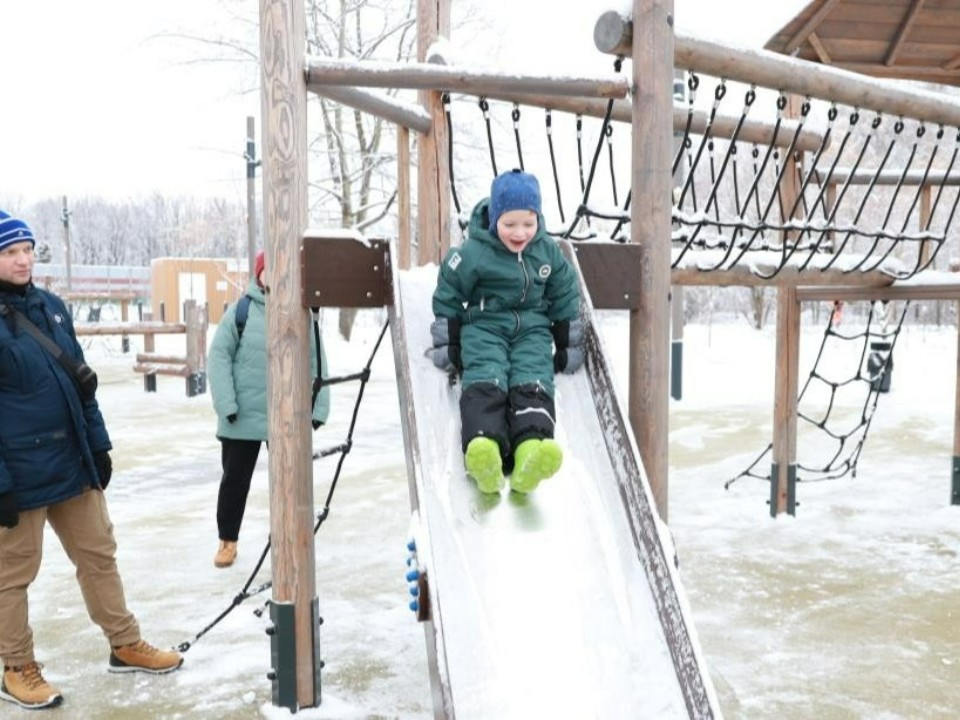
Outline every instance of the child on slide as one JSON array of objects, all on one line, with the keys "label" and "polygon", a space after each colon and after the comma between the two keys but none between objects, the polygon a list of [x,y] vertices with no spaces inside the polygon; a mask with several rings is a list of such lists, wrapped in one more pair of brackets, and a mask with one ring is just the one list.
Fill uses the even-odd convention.
[{"label": "child on slide", "polygon": [[578,278],[554,239],[545,231],[538,180],[532,175],[513,169],[494,178],[489,198],[480,201],[472,211],[466,241],[449,251],[440,267],[432,304],[435,318],[431,326],[433,346],[430,355],[437,368],[462,373],[460,407],[465,468],[483,493],[499,493],[505,484],[505,473],[510,475],[511,490],[527,494],[560,469],[563,451],[553,438],[556,419],[554,396],[554,372],[575,372],[583,363],[583,326],[579,316]]}]

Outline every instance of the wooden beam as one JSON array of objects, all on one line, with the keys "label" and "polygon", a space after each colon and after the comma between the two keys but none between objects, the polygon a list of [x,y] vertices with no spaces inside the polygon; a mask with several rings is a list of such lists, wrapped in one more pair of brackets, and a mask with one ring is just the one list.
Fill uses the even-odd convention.
[{"label": "wooden beam", "polygon": [[960,66],[960,52],[954,55],[940,66],[942,70],[957,70]]},{"label": "wooden beam", "polygon": [[891,66],[895,64],[896,58],[907,38],[911,29],[915,22],[919,12],[924,4],[924,0],[912,0],[906,16],[900,26],[895,37],[890,46],[884,60],[884,65]]},{"label": "wooden beam", "polygon": [[[575,98],[509,93],[490,93],[488,98],[598,118],[605,117],[609,101],[586,98]],[[763,120],[747,119],[743,124],[739,136],[741,141],[765,145],[769,145],[773,139],[774,124]],[[714,120],[710,135],[719,139],[730,139],[740,119],[729,115],[717,115]],[[799,151],[813,152],[820,148],[824,138],[822,133],[805,127],[801,130],[795,148]],[[632,104],[626,100],[613,100],[611,120],[627,123],[632,122]],[[778,147],[788,147],[796,131],[798,123],[792,120],[783,121],[775,141]],[[673,128],[675,132],[683,131],[687,124],[688,107],[675,103],[673,110]],[[702,135],[707,126],[709,116],[706,111],[695,110],[691,122],[691,134]]]},{"label": "wooden beam", "polygon": [[826,66],[761,50],[743,50],[724,44],[683,35],[678,32],[675,41],[677,67],[693,69],[719,77],[799,95],[825,99],[852,106],[954,127],[960,125],[960,106],[952,97],[912,88],[892,86],[886,82],[831,66]]},{"label": "wooden beam", "polygon": [[960,85],[960,69],[952,69],[948,70],[936,65],[900,65],[888,66],[881,63],[849,62],[834,62],[833,67],[853,73],[885,79],[897,79],[914,80],[942,84]]},{"label": "wooden beam", "polygon": [[811,33],[808,38],[810,44],[816,53],[821,63],[828,64],[832,64],[832,60],[828,52],[816,33]]},{"label": "wooden beam", "polygon": [[671,284],[682,286],[709,286],[724,287],[735,286],[752,287],[756,286],[791,287],[814,285],[825,288],[854,286],[870,289],[887,287],[894,282],[894,277],[881,270],[845,272],[838,269],[807,268],[801,271],[797,265],[788,265],[779,270],[779,265],[756,258],[753,253],[733,267],[714,270],[698,269],[694,257],[682,266],[671,270]]},{"label": "wooden beam", "polygon": [[422,134],[428,134],[433,126],[430,115],[419,105],[387,96],[379,96],[356,88],[324,85],[316,82],[306,86],[309,91],[337,102],[377,116],[392,122],[404,128],[414,130]]},{"label": "wooden beam", "polygon": [[[960,275],[952,278],[946,273],[930,271],[918,274],[909,280],[881,286],[858,286],[854,285],[818,286],[802,286],[797,288],[797,298],[803,302],[839,300],[848,301],[868,300],[873,301],[912,300],[960,300]],[[929,275],[937,280],[928,279]]]},{"label": "wooden beam", "polygon": [[524,75],[460,67],[440,66],[428,63],[393,63],[373,61],[351,62],[313,56],[308,60],[306,74],[308,85],[336,85],[398,88],[463,92],[483,96],[496,92],[518,92],[539,93],[563,96],[616,98],[625,98],[628,93],[628,81],[625,76],[613,74],[588,76]]},{"label": "wooden beam", "polygon": [[[878,174],[874,169],[860,168],[851,175],[851,169],[846,167],[838,167],[830,175],[830,183],[836,185],[842,185],[848,181],[853,185],[863,185],[871,183],[882,186],[897,185],[902,179],[905,186],[917,186],[924,180],[924,170],[916,169],[908,171],[904,178],[902,171],[892,170],[884,170]],[[926,186],[955,186],[960,185],[960,171],[947,175],[945,169],[931,169],[926,175]],[[817,182],[826,181],[827,173],[817,171]]]},{"label": "wooden beam", "polygon": [[[931,92],[905,87],[893,87],[887,83],[833,66],[828,66],[764,50],[738,48],[725,43],[698,38],[678,31],[675,35],[675,66],[745,83],[803,96],[808,96],[893,115],[913,118],[950,126],[960,126],[960,105],[952,98]],[[615,11],[603,13],[595,26],[594,41],[599,50],[613,54],[629,53],[633,36],[632,22]]]},{"label": "wooden beam", "polygon": [[839,3],[839,0],[822,0],[820,6],[802,26],[783,44],[783,53],[787,55],[795,55],[801,44],[813,34],[833,8]]}]

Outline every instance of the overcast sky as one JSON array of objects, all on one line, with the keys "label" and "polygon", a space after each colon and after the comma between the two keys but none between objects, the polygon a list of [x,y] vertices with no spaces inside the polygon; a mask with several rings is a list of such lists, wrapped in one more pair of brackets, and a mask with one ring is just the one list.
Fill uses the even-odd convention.
[{"label": "overcast sky", "polygon": [[[12,207],[50,196],[77,195],[136,196],[156,190],[170,194],[204,194],[244,200],[245,192],[244,142],[247,115],[259,116],[259,97],[255,92],[242,95],[236,66],[186,63],[186,48],[168,35],[179,32],[213,36],[212,26],[223,27],[223,11],[215,0],[166,0],[160,4],[121,0],[51,0],[47,2],[7,3],[0,12],[3,40],[0,44],[0,74],[3,80],[3,110],[0,114],[0,206]],[[485,3],[495,26],[502,26],[500,62],[516,57],[523,67],[533,68],[532,55],[556,69],[573,72],[590,65],[570,61],[579,55],[608,68],[609,60],[594,51],[592,37],[595,20],[604,10],[630,7],[628,1],[583,0],[566,9],[562,33],[544,31],[543,19],[556,9],[555,0],[491,0]],[[805,4],[805,0],[675,0],[678,28],[750,46],[760,46]]]}]

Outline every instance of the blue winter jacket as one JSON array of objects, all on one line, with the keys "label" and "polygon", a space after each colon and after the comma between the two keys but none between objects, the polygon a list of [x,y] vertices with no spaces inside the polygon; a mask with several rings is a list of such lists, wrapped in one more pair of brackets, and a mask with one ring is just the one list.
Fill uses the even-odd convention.
[{"label": "blue winter jacket", "polygon": [[[102,415],[95,399],[83,403],[71,377],[55,358],[24,330],[16,327],[12,312],[0,319],[0,493],[15,490],[19,510],[27,510],[49,505],[75,497],[91,487],[98,488],[100,484],[93,460],[93,453],[112,449]],[[0,291],[0,302],[20,311],[67,354],[78,360],[83,360],[82,350],[76,339],[70,314],[60,298],[30,284],[24,294]]]}]

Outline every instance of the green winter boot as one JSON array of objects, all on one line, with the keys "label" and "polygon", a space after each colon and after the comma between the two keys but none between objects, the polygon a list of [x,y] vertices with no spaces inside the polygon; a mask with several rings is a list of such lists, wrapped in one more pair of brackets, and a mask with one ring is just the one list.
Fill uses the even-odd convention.
[{"label": "green winter boot", "polygon": [[480,491],[486,494],[498,493],[504,486],[505,481],[502,471],[502,463],[499,446],[496,441],[490,438],[481,436],[473,438],[469,443],[465,455],[465,466],[468,473],[474,478]]},{"label": "green winter boot", "polygon": [[521,493],[532,493],[541,481],[550,477],[558,471],[562,463],[562,451],[559,445],[552,439],[530,439],[520,443],[515,452],[515,464],[510,481],[512,490]]}]

